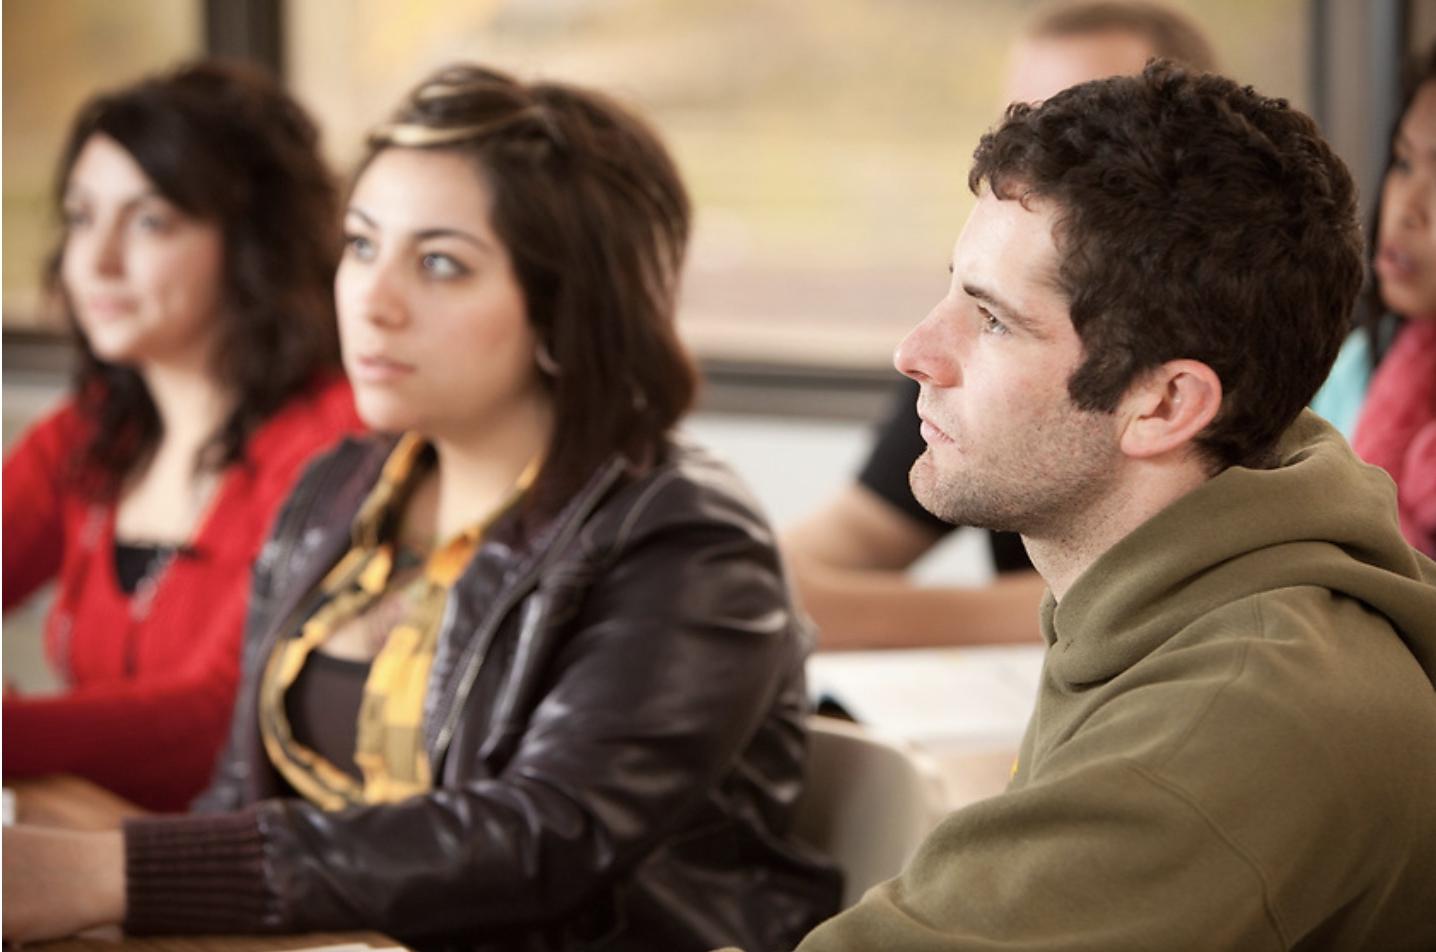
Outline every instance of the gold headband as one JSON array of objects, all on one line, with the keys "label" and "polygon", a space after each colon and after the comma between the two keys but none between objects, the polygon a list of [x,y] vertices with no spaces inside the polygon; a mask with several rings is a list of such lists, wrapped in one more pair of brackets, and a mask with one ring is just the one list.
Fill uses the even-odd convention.
[{"label": "gold headband", "polygon": [[443,80],[435,80],[426,84],[416,93],[415,98],[422,102],[440,98],[445,98],[479,90],[486,87],[491,87],[495,85],[495,81],[491,78],[484,77],[461,82],[454,82]]},{"label": "gold headband", "polygon": [[[551,138],[558,140],[557,130],[552,127],[540,107],[531,106],[503,118],[468,125],[451,127],[437,127],[411,122],[386,123],[373,129],[367,137],[370,146],[393,145],[408,147],[422,147],[451,144],[481,138],[525,119],[537,119]],[[426,98],[421,91],[420,99]]]}]

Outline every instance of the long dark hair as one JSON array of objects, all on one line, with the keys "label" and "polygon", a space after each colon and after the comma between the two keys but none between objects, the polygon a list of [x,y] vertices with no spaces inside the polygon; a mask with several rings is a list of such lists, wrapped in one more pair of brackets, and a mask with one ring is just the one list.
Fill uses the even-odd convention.
[{"label": "long dark hair", "polygon": [[1379,280],[1374,265],[1380,249],[1381,197],[1386,177],[1390,172],[1395,160],[1395,144],[1401,125],[1419,90],[1425,83],[1436,80],[1436,43],[1407,65],[1403,79],[1403,99],[1388,140],[1388,152],[1371,215],[1371,226],[1368,236],[1367,260],[1369,279],[1362,297],[1359,322],[1361,332],[1367,334],[1372,367],[1379,363],[1395,336],[1394,332],[1405,322],[1406,318],[1391,311],[1382,299]]},{"label": "long dark hair", "polygon": [[697,374],[674,329],[680,273],[690,226],[690,204],[675,166],[656,134],[639,117],[600,93],[557,83],[523,83],[501,73],[471,64],[443,68],[417,85],[388,123],[374,130],[354,181],[381,150],[397,147],[445,150],[468,156],[492,194],[492,225],[510,254],[532,328],[558,370],[542,374],[554,402],[555,426],[543,467],[528,497],[531,511],[540,515],[558,509],[606,458],[617,451],[642,467],[660,459],[665,436],[693,401]]},{"label": "long dark hair", "polygon": [[[94,97],[75,116],[58,166],[55,190],[56,208],[62,207],[69,178],[81,150],[94,135],[108,135],[133,158],[158,191],[184,213],[219,225],[223,238],[224,260],[213,374],[234,397],[234,408],[201,451],[195,467],[216,470],[243,459],[246,442],[257,427],[326,369],[339,367],[331,283],[337,262],[338,197],[335,183],[319,153],[317,128],[299,105],[262,72],[243,65],[200,61]],[[134,368],[104,361],[94,353],[75,319],[59,273],[65,247],[63,239],[47,265],[47,285],[75,331],[79,358],[74,381],[78,407],[90,424],[90,437],[77,462],[89,490],[102,497],[115,494],[126,477],[151,456],[162,435],[162,425],[147,386]]]}]

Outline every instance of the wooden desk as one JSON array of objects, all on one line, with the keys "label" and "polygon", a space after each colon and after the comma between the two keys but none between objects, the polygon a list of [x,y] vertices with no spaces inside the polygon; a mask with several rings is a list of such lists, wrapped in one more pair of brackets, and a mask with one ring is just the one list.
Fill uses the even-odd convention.
[{"label": "wooden desk", "polygon": [[27,943],[24,948],[42,952],[274,952],[332,946],[362,946],[390,949],[403,947],[394,940],[375,932],[346,932],[279,935],[146,936],[124,936],[116,930],[97,931],[82,936],[40,943]]},{"label": "wooden desk", "polygon": [[908,742],[928,754],[941,772],[951,810],[1003,792],[1037,693],[1045,648],[1041,644],[933,649],[893,649],[869,651],[821,652],[809,658],[807,668],[809,687],[815,699],[826,696],[836,701],[861,723]]},{"label": "wooden desk", "polygon": [[973,802],[996,795],[1004,791],[1010,779],[1012,765],[1017,754],[1016,745],[988,750],[958,753],[935,750],[926,750],[941,772],[950,809],[956,810]]}]

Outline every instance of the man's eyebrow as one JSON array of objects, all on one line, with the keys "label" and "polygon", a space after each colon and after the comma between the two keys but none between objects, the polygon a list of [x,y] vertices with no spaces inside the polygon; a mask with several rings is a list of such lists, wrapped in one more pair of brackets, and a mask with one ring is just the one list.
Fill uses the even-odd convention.
[{"label": "man's eyebrow", "polygon": [[1025,315],[1015,307],[1005,301],[993,291],[965,281],[962,286],[964,292],[970,297],[983,303],[1000,319],[1035,337],[1045,337],[1046,334],[1035,321]]}]

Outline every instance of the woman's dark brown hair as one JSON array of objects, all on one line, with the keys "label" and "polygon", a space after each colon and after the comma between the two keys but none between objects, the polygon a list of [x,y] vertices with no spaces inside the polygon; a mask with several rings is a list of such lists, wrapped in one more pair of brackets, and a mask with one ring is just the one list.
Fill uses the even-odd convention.
[{"label": "woman's dark brown hair", "polygon": [[492,197],[491,225],[508,250],[525,301],[528,320],[554,366],[542,373],[554,402],[555,426],[545,463],[529,497],[532,509],[541,514],[558,509],[606,458],[618,451],[642,467],[661,458],[666,434],[692,404],[697,376],[674,328],[680,274],[690,227],[690,204],[676,167],[657,136],[643,120],[603,94],[558,83],[522,83],[502,73],[472,65],[446,67],[417,85],[388,123],[374,130],[354,181],[380,151],[394,147],[448,150],[469,157]]},{"label": "woman's dark brown hair", "polygon": [[[95,97],[81,109],[71,126],[58,168],[55,201],[62,208],[71,171],[86,142],[100,134],[115,140],[135,161],[157,190],[182,212],[221,228],[224,260],[213,374],[233,396],[236,405],[195,461],[199,468],[217,469],[243,459],[247,439],[260,424],[327,369],[339,367],[332,284],[338,251],[338,190],[319,153],[317,129],[299,105],[261,71],[239,65],[201,61]],[[93,426],[80,463],[95,493],[109,495],[154,452],[163,432],[156,408],[137,370],[97,358],[77,326],[60,280],[63,240],[48,266],[48,284],[76,332],[80,354],[75,384],[79,408]]]},{"label": "woman's dark brown hair", "polygon": [[[1360,321],[1361,331],[1367,335],[1372,365],[1378,364],[1395,336],[1395,332],[1405,320],[1405,316],[1393,314],[1382,299],[1379,280],[1374,265],[1380,250],[1381,208],[1381,188],[1377,189],[1377,199],[1373,204],[1367,251],[1370,279],[1363,294]],[[1395,162],[1395,142],[1406,114],[1422,86],[1436,80],[1436,44],[1433,44],[1424,54],[1409,64],[1405,72],[1403,86],[1403,100],[1389,138],[1387,160],[1380,179],[1383,185]]]}]

